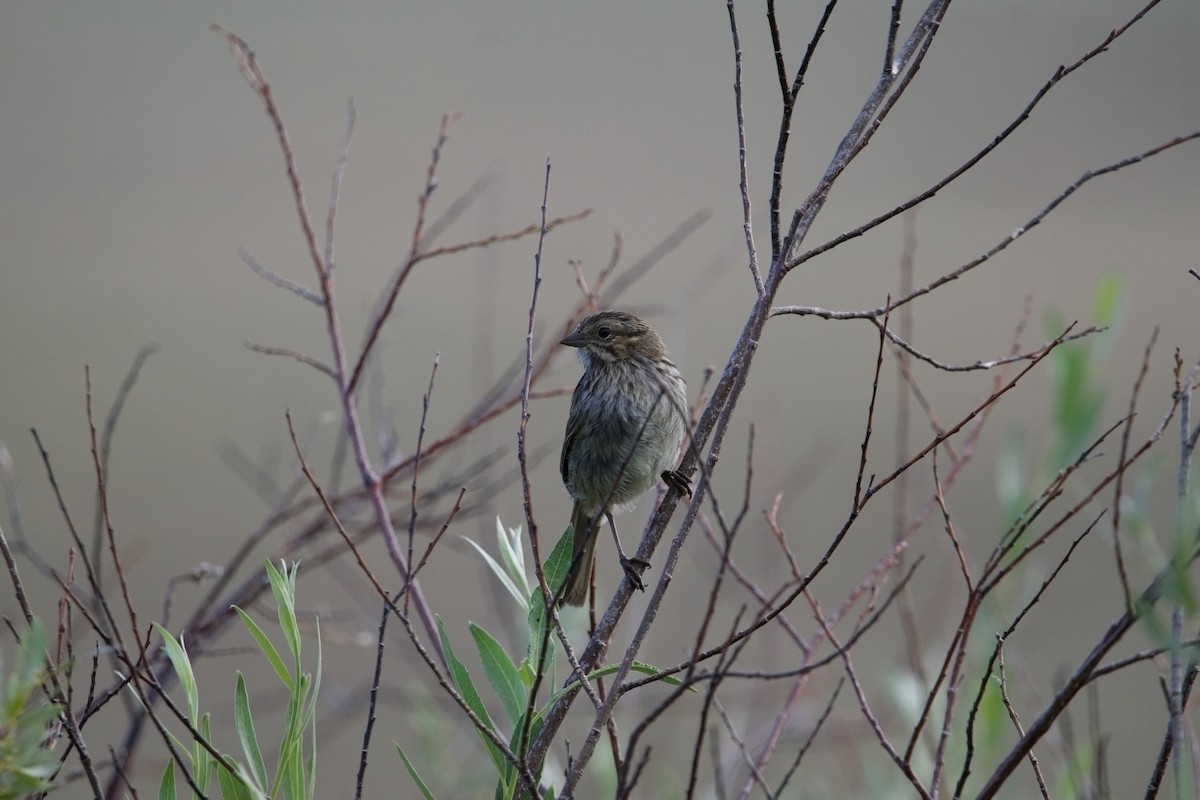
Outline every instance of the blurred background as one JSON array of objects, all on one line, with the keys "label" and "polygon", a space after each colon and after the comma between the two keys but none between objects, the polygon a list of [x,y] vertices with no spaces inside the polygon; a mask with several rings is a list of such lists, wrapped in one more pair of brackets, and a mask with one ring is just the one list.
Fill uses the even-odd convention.
[{"label": "blurred background", "polygon": [[[706,366],[722,367],[753,301],[742,228],[729,19],[724,4],[669,3],[0,3],[0,441],[11,455],[24,532],[60,570],[70,543],[30,432],[38,429],[73,515],[90,526],[96,496],[85,413],[84,365],[90,366],[97,417],[105,414],[140,347],[158,345],[127,402],[114,441],[108,487],[112,516],[136,598],[150,615],[163,604],[168,577],[225,560],[271,509],[230,463],[243,455],[284,484],[296,471],[283,414],[289,409],[316,454],[328,454],[338,431],[338,402],[329,380],[295,361],[249,352],[246,340],[329,358],[322,312],[250,273],[238,248],[285,278],[314,285],[274,133],[212,22],[243,36],[263,65],[293,140],[312,215],[322,225],[351,97],[358,117],[340,201],[336,252],[338,299],[352,350],[381,288],[408,251],[417,201],[442,114],[460,111],[442,155],[432,214],[482,180],[480,197],[438,240],[446,245],[536,223],[548,159],[550,217],[593,209],[588,219],[555,230],[545,242],[538,337],[554,337],[579,296],[571,261],[591,276],[608,262],[619,231],[622,266],[632,264],[699,211],[709,216],[619,301],[658,328],[696,395]],[[1049,318],[1092,324],[1098,286],[1114,280],[1121,294],[1110,332],[1096,340],[1107,398],[1102,428],[1121,418],[1151,331],[1161,328],[1135,435],[1146,436],[1169,405],[1173,348],[1190,364],[1198,355],[1196,319],[1200,158],[1194,142],[1088,184],[1009,250],[913,307],[915,345],[948,364],[1004,356],[1028,306],[1027,347],[1052,337]],[[1200,128],[1200,6],[1168,0],[1101,56],[1057,87],[1006,145],[915,212],[914,281],[918,286],[980,255],[1020,227],[1081,175]],[[1141,7],[1121,0],[1000,3],[964,0],[953,5],[916,82],[838,185],[805,245],[811,248],[896,206],[956,168],[1009,124],[1060,64],[1073,63]],[[767,587],[788,578],[760,513],[782,491],[781,521],[801,562],[821,554],[849,510],[878,338],[870,324],[786,317],[771,321],[724,450],[715,490],[726,508],[740,505],[750,423],[756,423],[755,477],[738,557]],[[524,240],[418,265],[384,334],[376,384],[403,453],[411,452],[434,356],[440,354],[427,435],[445,434],[523,351],[536,241]],[[783,204],[789,210],[807,196],[879,73],[890,4],[858,1],[838,6],[795,113]],[[364,712],[378,605],[349,562],[301,574],[300,600],[322,615],[327,665],[321,779],[329,797],[348,795]],[[1049,609],[1012,643],[1010,657],[1032,712],[1122,608],[1106,532],[1074,555]],[[986,554],[1004,528],[999,466],[1020,463],[1031,481],[1046,460],[1053,411],[1048,368],[997,407],[972,465],[948,498],[964,540]],[[495,520],[524,525],[520,487],[509,483],[458,521],[422,578],[431,602],[465,643],[467,619],[501,628],[512,621],[493,579],[459,536],[493,545]],[[897,291],[905,223],[896,219],[805,264],[787,279],[777,301],[842,310],[876,307]],[[762,3],[739,2],[751,189],[764,268],[770,252],[766,208],[780,97]],[[1154,664],[1129,672],[1130,690],[1107,694],[1100,721],[1114,738],[1113,797],[1144,787],[1165,717]],[[674,664],[693,643],[695,597],[716,569],[713,548],[694,535],[644,660]],[[532,495],[543,542],[558,536],[570,510],[556,467],[568,399],[536,402],[528,436],[539,454]],[[365,796],[393,795],[400,769],[389,742],[412,736],[411,704],[436,691],[426,673],[412,680],[393,668]],[[955,574],[938,524],[916,536],[912,552],[934,551],[915,608],[929,624],[931,653],[942,652],[957,615]],[[891,541],[890,508],[880,501],[814,590],[835,607]],[[917,367],[922,387],[947,425],[991,393],[991,373],[944,374]],[[878,406],[872,471],[894,468],[895,368],[889,360]],[[224,709],[248,640],[232,631],[230,657],[205,660],[201,696]],[[787,68],[794,70],[822,10],[816,4],[780,4]],[[1135,586],[1158,569],[1171,522],[1169,507],[1130,548]],[[504,452],[495,476],[515,468],[516,410],[474,434],[470,453]],[[864,646],[883,669],[904,667],[896,624],[884,622]],[[1145,493],[1169,497],[1177,448],[1169,444],[1146,469]],[[464,723],[439,757],[468,765],[483,752]],[[838,781],[814,763],[794,796],[837,796]],[[542,388],[573,386],[581,368],[563,353]],[[162,767],[160,747],[146,747],[133,774],[148,788]],[[39,613],[53,619],[54,589],[27,569]],[[448,797],[471,792],[432,765],[425,776]],[[839,706],[845,738],[864,736],[850,696]],[[622,520],[628,543],[652,507],[649,498]],[[908,452],[923,447],[930,429],[915,413]],[[850,771],[856,761],[828,744],[816,754]],[[896,773],[882,768],[877,783],[908,797]],[[1061,552],[1030,568],[1031,592]],[[610,592],[618,577],[611,562],[600,571],[601,592]],[[177,587],[174,602],[186,609],[199,591]],[[20,613],[6,588],[0,609],[10,620]],[[814,623],[797,607],[792,621],[811,630]]]}]

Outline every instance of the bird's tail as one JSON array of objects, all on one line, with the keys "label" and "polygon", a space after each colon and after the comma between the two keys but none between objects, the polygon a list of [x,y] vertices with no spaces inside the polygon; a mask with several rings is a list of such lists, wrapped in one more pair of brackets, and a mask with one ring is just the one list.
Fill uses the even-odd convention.
[{"label": "bird's tail", "polygon": [[594,553],[599,525],[598,520],[585,513],[580,502],[574,502],[571,521],[574,530],[573,537],[572,565],[565,582],[561,602],[573,606],[582,606],[586,601],[591,580]]}]

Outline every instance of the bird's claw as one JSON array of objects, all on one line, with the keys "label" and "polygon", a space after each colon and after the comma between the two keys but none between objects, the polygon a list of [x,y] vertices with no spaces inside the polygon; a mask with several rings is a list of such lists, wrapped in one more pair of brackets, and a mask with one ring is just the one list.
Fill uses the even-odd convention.
[{"label": "bird's claw", "polygon": [[668,485],[678,490],[682,494],[686,494],[689,498],[693,495],[690,485],[690,480],[681,472],[677,470],[662,471],[661,477]]},{"label": "bird's claw", "polygon": [[649,562],[636,557],[632,558],[621,556],[620,563],[626,575],[634,586],[640,591],[645,591],[645,585],[641,578],[641,574],[651,566]]}]

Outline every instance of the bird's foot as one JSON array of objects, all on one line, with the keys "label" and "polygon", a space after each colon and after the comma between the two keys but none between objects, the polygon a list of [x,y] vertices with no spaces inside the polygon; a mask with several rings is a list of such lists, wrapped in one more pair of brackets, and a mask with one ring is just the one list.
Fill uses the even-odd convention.
[{"label": "bird's foot", "polygon": [[689,498],[693,495],[690,485],[690,481],[682,472],[675,470],[661,472],[661,478],[670,486],[677,489],[682,494],[686,494]]},{"label": "bird's foot", "polygon": [[623,570],[634,586],[640,591],[645,591],[645,586],[640,575],[644,572],[651,566],[649,562],[636,557],[631,558],[621,555],[620,562]]}]

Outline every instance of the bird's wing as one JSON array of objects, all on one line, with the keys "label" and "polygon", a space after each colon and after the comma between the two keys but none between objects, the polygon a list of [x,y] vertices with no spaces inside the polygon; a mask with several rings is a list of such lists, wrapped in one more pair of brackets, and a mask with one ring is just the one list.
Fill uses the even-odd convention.
[{"label": "bird's wing", "polygon": [[574,444],[584,426],[584,415],[581,411],[581,404],[579,400],[580,390],[584,383],[582,379],[573,393],[571,408],[569,414],[560,457],[560,471],[564,483],[569,483],[569,457]]}]

